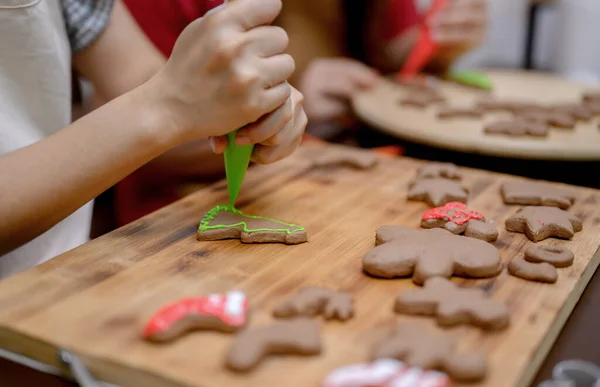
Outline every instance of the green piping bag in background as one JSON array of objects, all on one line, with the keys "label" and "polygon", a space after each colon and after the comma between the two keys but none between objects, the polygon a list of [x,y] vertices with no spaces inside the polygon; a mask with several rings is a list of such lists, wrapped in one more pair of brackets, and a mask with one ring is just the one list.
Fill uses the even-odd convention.
[{"label": "green piping bag in background", "polygon": [[453,81],[458,83],[482,89],[487,90],[492,90],[492,83],[489,77],[485,73],[473,71],[465,70],[451,70],[446,74],[445,78]]}]

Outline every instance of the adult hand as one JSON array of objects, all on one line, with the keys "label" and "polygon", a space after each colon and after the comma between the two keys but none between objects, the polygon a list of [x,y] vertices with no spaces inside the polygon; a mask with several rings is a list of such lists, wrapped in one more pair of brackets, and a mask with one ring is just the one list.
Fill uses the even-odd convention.
[{"label": "adult hand", "polygon": [[337,121],[343,125],[349,125],[353,120],[352,111],[348,101],[355,92],[373,87],[379,80],[378,73],[361,62],[346,58],[326,58],[324,59],[315,59],[310,63],[302,77],[299,88],[306,99],[305,106],[306,113],[310,122],[319,122]]},{"label": "adult hand", "polygon": [[[203,137],[224,135],[257,120],[266,114],[276,111],[290,99],[292,88],[286,81],[293,72],[295,67],[293,59],[285,53],[289,38],[283,29],[269,25],[279,15],[282,5],[281,0],[245,0],[231,3],[219,10],[193,22],[182,32],[165,67],[147,83],[145,92],[169,118],[173,129],[185,141]],[[287,127],[269,126],[268,130],[258,124],[252,127],[260,130],[265,138],[274,137]]]}]

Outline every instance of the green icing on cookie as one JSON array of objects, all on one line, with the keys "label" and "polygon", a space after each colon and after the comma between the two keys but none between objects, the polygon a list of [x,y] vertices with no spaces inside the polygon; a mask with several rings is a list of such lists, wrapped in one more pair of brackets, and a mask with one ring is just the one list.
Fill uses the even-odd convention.
[{"label": "green icing on cookie", "polygon": [[[242,226],[245,233],[264,232],[281,232],[289,235],[293,233],[304,231],[304,227],[289,223],[287,223],[269,218],[258,216],[253,216],[244,214],[230,205],[217,205],[217,206],[208,211],[200,222],[198,230],[203,231],[219,229],[224,229]],[[210,222],[216,218],[222,211],[227,211],[249,219],[261,219],[280,224],[286,228],[258,228],[254,229],[248,228],[247,222],[241,221],[235,224],[221,225],[211,225]]]}]

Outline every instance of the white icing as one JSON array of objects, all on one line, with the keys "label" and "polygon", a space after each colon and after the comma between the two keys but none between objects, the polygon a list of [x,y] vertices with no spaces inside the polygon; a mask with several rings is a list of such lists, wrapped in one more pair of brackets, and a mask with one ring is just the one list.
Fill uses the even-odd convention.
[{"label": "white icing", "polygon": [[246,300],[246,297],[244,293],[239,291],[232,291],[227,294],[225,305],[225,313],[230,316],[240,316],[244,314],[244,304]]},{"label": "white icing", "polygon": [[421,383],[419,383],[424,372],[419,368],[409,368],[402,372],[396,377],[387,385],[390,387],[421,387]]},{"label": "white icing", "polygon": [[369,364],[359,364],[342,367],[335,370],[327,376],[324,382],[324,387],[357,387],[376,386],[387,381],[400,371],[405,367],[404,363],[394,359],[381,359]]}]

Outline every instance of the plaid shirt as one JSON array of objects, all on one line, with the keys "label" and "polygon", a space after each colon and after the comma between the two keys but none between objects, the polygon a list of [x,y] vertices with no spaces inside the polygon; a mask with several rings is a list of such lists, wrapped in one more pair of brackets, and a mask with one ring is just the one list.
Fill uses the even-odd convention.
[{"label": "plaid shirt", "polygon": [[110,18],[114,0],[60,0],[66,25],[67,34],[70,42],[72,53],[75,54],[81,51],[94,41],[98,37],[108,24]]}]

